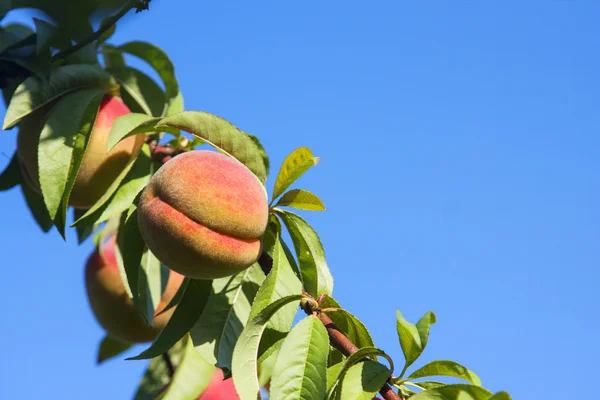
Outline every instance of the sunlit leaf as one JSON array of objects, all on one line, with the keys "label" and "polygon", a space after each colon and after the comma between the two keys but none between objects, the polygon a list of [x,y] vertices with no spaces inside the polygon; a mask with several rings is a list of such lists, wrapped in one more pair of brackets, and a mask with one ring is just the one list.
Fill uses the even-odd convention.
[{"label": "sunlit leaf", "polygon": [[311,167],[319,162],[319,157],[314,157],[311,150],[305,147],[300,147],[287,156],[281,166],[277,177],[275,183],[272,196],[272,202],[280,195],[296,180],[302,175]]},{"label": "sunlit leaf", "polygon": [[326,262],[323,246],[317,233],[307,222],[297,215],[288,211],[275,208],[275,212],[280,216],[287,228],[294,244],[302,276],[302,281],[306,291],[316,298],[323,294],[332,294],[334,284],[333,279]]},{"label": "sunlit leaf", "polygon": [[327,314],[341,331],[359,348],[368,347],[373,347],[374,343],[372,337],[364,324],[360,320],[343,308],[330,296],[325,296],[320,304],[322,309],[332,308],[332,310],[326,310]]},{"label": "sunlit leaf", "polygon": [[461,378],[466,380],[477,386],[481,386],[481,380],[477,375],[463,366],[455,362],[447,360],[437,360],[427,364],[411,373],[406,379],[413,379],[425,377],[443,376],[447,376]]},{"label": "sunlit leaf", "polygon": [[325,211],[325,206],[318,196],[308,191],[300,189],[295,189],[287,192],[283,195],[275,205],[276,206],[286,206],[298,209],[313,211]]},{"label": "sunlit leaf", "polygon": [[275,367],[275,371],[271,381],[270,392],[271,397],[275,399],[293,398],[310,400],[323,398],[326,393],[327,384],[326,380],[327,372],[327,355],[329,347],[329,340],[327,332],[320,320],[315,316],[309,315],[295,326],[283,342]]},{"label": "sunlit leaf", "polygon": [[247,134],[243,132],[226,120],[209,113],[196,111],[186,111],[161,119],[156,126],[157,129],[167,128],[184,130],[200,138],[225,153],[235,158],[250,169],[263,183],[266,178],[266,168],[259,148],[250,138]]},{"label": "sunlit leaf", "polygon": [[451,384],[436,388],[427,390],[410,397],[411,400],[463,400],[459,397],[463,392],[470,396],[474,400],[489,400],[492,395],[489,391],[478,386],[466,384]]},{"label": "sunlit leaf", "polygon": [[422,353],[427,345],[429,334],[430,326],[436,322],[436,317],[434,313],[430,311],[423,316],[416,325],[409,322],[404,318],[399,310],[397,312],[397,330],[402,350],[406,361],[402,372],[399,376],[403,376],[406,370]]},{"label": "sunlit leaf", "polygon": [[257,364],[259,345],[262,335],[270,318],[279,310],[286,305],[292,303],[297,303],[304,297],[301,295],[292,295],[279,299],[265,308],[249,322],[238,339],[233,353],[232,366],[232,372],[235,386],[241,400],[257,400],[260,390],[257,371]]},{"label": "sunlit leaf", "polygon": [[366,360],[352,366],[346,373],[345,377],[341,385],[341,393],[340,400],[371,400],[384,385],[392,373],[386,366],[374,361]]}]

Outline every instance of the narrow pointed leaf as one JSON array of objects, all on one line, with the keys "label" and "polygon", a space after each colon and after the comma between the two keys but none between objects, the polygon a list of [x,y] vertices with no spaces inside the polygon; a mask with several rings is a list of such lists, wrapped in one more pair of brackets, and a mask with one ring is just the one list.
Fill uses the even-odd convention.
[{"label": "narrow pointed leaf", "polygon": [[477,386],[481,386],[481,380],[477,375],[465,367],[455,362],[447,360],[437,360],[427,364],[411,373],[406,379],[413,379],[426,377],[443,376],[447,376],[461,378],[466,380]]},{"label": "narrow pointed leaf", "polygon": [[401,346],[405,359],[405,366],[400,376],[402,376],[406,370],[422,353],[426,346],[428,340],[430,325],[436,322],[436,318],[434,313],[430,311],[426,313],[416,325],[409,322],[403,317],[400,311],[397,311],[397,330]]},{"label": "narrow pointed leaf", "polygon": [[[124,66],[120,68],[113,68],[109,70],[117,80],[121,87],[123,96],[127,95],[136,103],[130,107],[131,111],[136,112],[140,111],[149,115],[160,117],[165,109],[165,93],[151,78],[142,72],[134,68]],[[131,101],[126,101],[126,104],[131,105]]]},{"label": "narrow pointed leaf", "polygon": [[274,200],[285,191],[288,187],[311,167],[319,162],[319,157],[314,157],[311,150],[305,147],[300,147],[287,156],[281,166],[277,177],[275,183],[272,196],[272,200]]},{"label": "narrow pointed leaf", "polygon": [[489,400],[511,400],[511,396],[506,392],[498,392],[488,399]]},{"label": "narrow pointed leaf", "polygon": [[410,397],[411,400],[460,400],[459,395],[464,392],[475,400],[489,400],[492,395],[489,391],[478,386],[466,384],[450,384],[438,388],[427,390]]},{"label": "narrow pointed leaf", "polygon": [[371,400],[384,385],[392,373],[386,366],[374,361],[366,360],[352,366],[347,372],[341,387],[341,400]]},{"label": "narrow pointed leaf", "polygon": [[280,216],[287,228],[293,241],[301,272],[303,284],[307,292],[316,298],[323,294],[331,295],[333,290],[333,278],[326,262],[323,246],[317,233],[307,222],[297,215],[286,210],[275,209],[275,212]]},{"label": "narrow pointed leaf", "polygon": [[134,113],[130,113],[119,117],[115,120],[108,137],[107,146],[107,151],[109,151],[121,141],[126,138],[137,134],[151,132],[156,132],[154,127],[160,119],[146,114]]},{"label": "narrow pointed leaf", "polygon": [[157,47],[149,43],[140,41],[133,41],[120,46],[118,49],[122,51],[135,56],[147,62],[158,74],[162,80],[166,90],[167,103],[173,102],[179,92],[178,84],[175,76],[174,65],[164,51]]},{"label": "narrow pointed leaf", "polygon": [[329,392],[333,387],[333,386],[336,382],[338,376],[344,365],[344,362],[340,362],[328,367],[327,372],[327,392]]},{"label": "narrow pointed leaf", "polygon": [[275,367],[275,372],[271,381],[270,396],[275,399],[320,399],[325,397],[327,386],[326,378],[327,374],[327,356],[329,348],[329,341],[327,330],[316,316],[309,315],[295,326],[283,342]]},{"label": "narrow pointed leaf", "polygon": [[198,319],[205,308],[211,291],[211,281],[186,278],[182,284],[186,286],[185,291],[176,309],[163,330],[158,335],[150,347],[137,356],[130,359],[136,360],[153,358],[168,351],[171,347],[185,336],[192,328],[194,324]]},{"label": "narrow pointed leaf", "polygon": [[4,191],[12,188],[22,183],[23,179],[21,173],[18,157],[16,151],[12,157],[9,163],[0,175],[0,191]]},{"label": "narrow pointed leaf", "polygon": [[344,377],[347,372],[351,367],[359,362],[363,359],[367,357],[381,356],[385,358],[390,364],[390,374],[393,372],[394,366],[392,359],[383,351],[374,347],[365,347],[360,349],[356,352],[351,355],[344,361],[342,366],[336,379],[333,384],[328,385],[330,388],[328,392],[327,399],[332,398],[333,394],[339,389],[338,384],[343,381]]},{"label": "narrow pointed leaf", "polygon": [[29,209],[34,219],[43,232],[47,232],[51,229],[54,224],[48,213],[48,211],[42,197],[39,194],[29,187],[29,185],[25,183],[21,185],[21,190],[25,199]]},{"label": "narrow pointed leaf", "polygon": [[265,165],[266,175],[268,175],[270,171],[270,161],[267,153],[264,147],[257,136],[250,134],[248,134],[248,135],[252,141],[256,144],[259,149],[261,156],[262,156],[264,165]]},{"label": "narrow pointed leaf", "polygon": [[246,325],[251,308],[251,304],[260,286],[265,279],[264,274],[256,262],[253,266],[233,276],[214,280],[212,286],[212,290],[205,309],[201,316],[196,321],[190,333],[193,342],[196,348],[206,361],[217,366],[230,369],[233,350],[237,340]]},{"label": "narrow pointed leaf", "polygon": [[[64,223],[68,199],[76,177],[95,119],[101,99],[104,94],[104,90],[90,89],[75,92],[61,98],[51,112],[40,134],[38,150],[39,181],[44,200],[51,218],[54,219],[58,216]],[[56,223],[57,227],[62,234],[65,226],[61,223]]]},{"label": "narrow pointed leaf", "polygon": [[162,400],[176,400],[197,399],[200,394],[207,388],[215,371],[215,367],[206,362],[194,348],[190,340],[186,340],[186,345],[185,352],[182,360],[175,371],[175,374],[166,392],[159,398]]},{"label": "narrow pointed leaf", "polygon": [[235,158],[250,169],[263,183],[266,178],[266,168],[259,148],[250,138],[246,133],[242,131],[226,120],[210,113],[197,111],[188,111],[163,118],[156,126],[157,129],[167,128],[184,130],[196,136],[225,153]]},{"label": "narrow pointed leaf", "polygon": [[265,308],[249,322],[238,339],[233,353],[232,366],[232,372],[235,386],[241,400],[255,400],[260,399],[260,390],[257,371],[257,365],[259,346],[260,340],[268,322],[275,313],[287,304],[293,303],[298,304],[303,297],[302,295],[292,295],[279,299]]},{"label": "narrow pointed leaf", "polygon": [[330,308],[334,308],[334,310],[327,310],[327,314],[341,331],[359,348],[368,347],[374,347],[374,342],[366,326],[356,317],[344,309],[330,296],[326,296],[322,301],[321,306],[322,309]]},{"label": "narrow pointed leaf", "polygon": [[306,210],[311,211],[324,211],[325,207],[322,201],[314,194],[308,191],[300,189],[295,189],[287,192],[283,195],[275,205],[276,206],[286,206],[298,209]]},{"label": "narrow pointed leaf", "polygon": [[18,86],[13,96],[6,112],[3,129],[8,129],[16,125],[23,118],[36,110],[69,92],[82,89],[100,89],[108,92],[117,89],[117,82],[106,72],[96,66],[79,64],[77,65],[68,65],[55,69],[50,77],[49,81],[44,81],[37,77],[29,77],[22,84]]},{"label": "narrow pointed leaf", "polygon": [[131,347],[132,345],[131,343],[125,342],[115,338],[107,334],[103,339],[99,347],[97,361],[98,364],[102,363],[107,360],[117,356],[121,354]]}]

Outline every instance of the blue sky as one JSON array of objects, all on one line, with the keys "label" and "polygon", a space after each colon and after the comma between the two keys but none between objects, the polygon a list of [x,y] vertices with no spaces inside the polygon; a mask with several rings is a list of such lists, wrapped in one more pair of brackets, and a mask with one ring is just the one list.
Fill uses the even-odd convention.
[{"label": "blue sky", "polygon": [[[597,1],[452,1],[208,2],[155,0],[149,12],[129,16],[112,40],[117,44],[132,40],[146,40],[161,46],[173,59],[187,109],[208,110],[261,137],[276,170],[286,155],[298,146],[308,146],[323,160],[295,185],[320,195],[329,210],[323,213],[301,213],[321,235],[336,284],[334,297],[368,326],[377,344],[395,358],[401,369],[402,357],[395,330],[395,309],[414,322],[430,308],[439,316],[423,360],[454,359],[476,371],[490,390],[509,390],[514,399],[579,398],[589,393],[586,386],[597,378],[597,360],[600,356],[598,311],[600,220],[600,156],[600,89],[598,48],[600,5]],[[4,306],[1,331],[0,398],[127,399],[133,392],[146,363],[116,360],[96,368],[95,352],[102,333],[89,311],[83,284],[83,266],[92,244],[77,247],[73,232],[66,245],[55,230],[44,236],[33,223],[18,189],[1,193]],[[15,131],[0,134],[0,169],[5,166],[15,147]]]}]

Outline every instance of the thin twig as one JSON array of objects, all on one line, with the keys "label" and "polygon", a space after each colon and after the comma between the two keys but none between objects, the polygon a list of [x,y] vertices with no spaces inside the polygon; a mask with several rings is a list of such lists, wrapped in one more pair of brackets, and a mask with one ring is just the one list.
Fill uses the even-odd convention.
[{"label": "thin twig", "polygon": [[137,12],[148,7],[147,1],[139,0],[131,0],[116,14],[105,20],[98,30],[94,32],[85,39],[66,49],[55,54],[52,58],[53,62],[64,59],[84,47],[96,41],[104,33],[108,30],[120,19],[132,9],[136,8]]}]

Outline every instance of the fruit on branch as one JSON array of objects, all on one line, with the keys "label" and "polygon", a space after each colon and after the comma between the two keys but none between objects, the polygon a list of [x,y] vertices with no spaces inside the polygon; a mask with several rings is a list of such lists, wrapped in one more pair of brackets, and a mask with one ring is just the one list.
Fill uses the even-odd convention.
[{"label": "fruit on branch", "polygon": [[160,313],[169,303],[175,295],[183,280],[183,276],[171,270],[163,295],[154,315],[154,327],[150,326],[139,313],[127,293],[121,277],[116,257],[116,237],[112,236],[104,243],[89,257],[85,269],[85,279],[87,294],[92,310],[101,326],[110,334],[126,342],[137,343],[147,342],[153,340],[158,332],[163,329],[176,308],[174,307],[161,314]]},{"label": "fruit on branch", "polygon": [[216,369],[212,376],[210,383],[197,400],[239,400],[240,398],[236,391],[232,378],[223,380],[224,375],[221,369]]},{"label": "fruit on branch", "polygon": [[[132,158],[138,154],[145,138],[142,134],[124,139],[109,152],[106,151],[108,137],[115,119],[130,112],[121,99],[117,97],[106,95],[102,99],[91,134],[69,201],[69,205],[83,209],[91,207],[106,191]],[[52,110],[51,106],[36,111],[21,121],[17,143],[17,151],[22,168],[25,172],[26,180],[33,189],[40,193],[38,166],[38,145],[41,132]]]},{"label": "fruit on branch", "polygon": [[216,152],[204,150],[195,150],[175,156],[163,165],[151,179],[144,191],[138,205],[138,220],[141,233],[150,250],[168,267],[186,276],[199,279],[214,279],[233,275],[251,266],[258,258],[261,251],[261,238],[267,226],[269,212],[266,190],[256,176],[245,166],[235,159]]}]

